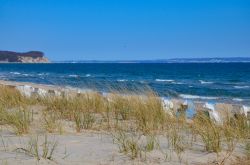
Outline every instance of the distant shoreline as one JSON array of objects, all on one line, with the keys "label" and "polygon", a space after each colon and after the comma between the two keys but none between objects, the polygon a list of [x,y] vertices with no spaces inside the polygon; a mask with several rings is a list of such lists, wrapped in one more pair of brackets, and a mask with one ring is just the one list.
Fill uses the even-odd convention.
[{"label": "distant shoreline", "polygon": [[238,63],[249,64],[250,62],[250,61],[244,62],[100,62],[102,61],[98,62],[63,62],[51,61],[53,62],[43,63],[36,63],[14,62],[0,62],[0,64],[240,64]]},{"label": "distant shoreline", "polygon": [[56,61],[58,60],[43,62],[24,62],[26,61],[20,62],[14,62],[4,61],[0,61],[1,64],[5,64],[13,63],[17,64],[22,63],[20,64],[37,63],[80,63],[98,63],[107,63],[124,64],[122,63],[128,64],[132,63],[131,64],[150,63],[160,64],[177,63],[203,63],[201,64],[210,63],[250,63],[250,57],[233,57],[231,58],[179,58],[167,59],[163,59],[143,60],[66,60]]},{"label": "distant shoreline", "polygon": [[72,60],[56,61],[52,61],[52,63],[250,63],[250,58],[246,57],[235,57],[231,58],[183,58],[169,59],[165,59],[147,60]]}]

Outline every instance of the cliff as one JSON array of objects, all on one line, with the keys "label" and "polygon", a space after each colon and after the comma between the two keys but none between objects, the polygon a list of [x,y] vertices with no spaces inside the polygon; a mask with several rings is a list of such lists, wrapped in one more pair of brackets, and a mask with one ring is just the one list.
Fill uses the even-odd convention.
[{"label": "cliff", "polygon": [[45,56],[44,58],[44,53],[39,51],[31,51],[23,53],[8,51],[0,51],[0,62],[8,63],[8,62],[25,63],[49,63],[49,61]]}]

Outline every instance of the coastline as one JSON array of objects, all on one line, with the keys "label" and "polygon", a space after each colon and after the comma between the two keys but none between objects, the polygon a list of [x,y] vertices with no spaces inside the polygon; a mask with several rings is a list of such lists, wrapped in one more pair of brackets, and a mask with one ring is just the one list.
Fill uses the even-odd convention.
[{"label": "coastline", "polygon": [[[222,116],[224,111],[226,110],[233,114],[242,113],[242,107],[246,107],[250,109],[247,105],[239,103],[231,102],[217,102],[215,98],[213,101],[197,100],[190,98],[169,98],[159,97],[162,101],[163,106],[170,106],[177,111],[178,107],[179,109],[181,105],[184,105],[188,107],[186,112],[189,119],[192,119],[197,112],[200,111],[209,111],[206,106],[208,105],[213,106],[214,110],[216,111],[220,111]],[[82,90],[78,88],[71,88],[63,86],[53,85],[41,84],[28,82],[24,82],[10,81],[0,80],[0,85],[9,86],[7,87],[15,88],[24,95],[31,97],[32,95],[36,95],[44,97],[51,96],[59,96],[74,97],[80,94],[83,94],[87,92],[95,92],[99,93],[98,91],[91,90],[86,89]],[[106,97],[112,93],[100,93],[103,97]],[[119,95],[124,95],[123,93],[119,93]]]},{"label": "coastline", "polygon": [[[162,99],[152,93],[148,95],[137,95],[133,96],[114,93],[103,94],[93,91],[81,91],[58,86],[31,83],[0,80],[0,85],[8,88],[0,88],[1,92],[6,92],[0,95],[1,103],[5,109],[0,109],[0,135],[2,139],[0,143],[0,160],[4,163],[13,165],[22,163],[27,165],[38,164],[73,164],[77,165],[82,163],[93,164],[174,164],[203,164],[217,162],[224,162],[229,163],[237,160],[236,157],[244,157],[244,149],[242,146],[248,144],[248,135],[246,126],[227,124],[227,120],[228,114],[234,121],[232,110],[236,108],[231,104],[227,104],[219,103],[214,105],[204,102],[192,102],[187,100],[173,99]],[[191,111],[192,107],[200,112],[209,114],[210,120],[206,120],[206,118],[197,118],[193,119],[194,114],[185,113],[183,117],[183,112]],[[218,140],[224,143],[213,148],[206,148],[208,144],[202,138],[203,136],[211,138],[211,144],[217,144]],[[243,116],[243,122],[239,117],[241,123],[245,123],[245,114],[240,114],[241,107],[238,106],[238,112],[233,112],[239,116]],[[226,147],[231,141],[227,142],[227,138],[232,140],[234,144],[230,150]],[[38,146],[37,155],[28,148]],[[51,152],[51,156],[43,157],[44,153]],[[20,96],[15,90],[18,90],[25,97]],[[132,108],[134,112],[132,114],[129,108]],[[122,145],[127,150],[122,150]],[[15,120],[19,121],[16,126]],[[15,98],[21,101],[16,102]],[[46,148],[41,148],[46,144]],[[33,119],[28,120],[29,116]]]},{"label": "coastline", "polygon": [[[0,79],[22,82],[32,82],[36,83],[57,85],[76,88],[93,89],[101,92],[105,92],[109,91],[110,87],[114,89],[119,89],[124,87],[132,91],[135,88],[139,90],[149,87],[159,94],[161,97],[194,100],[199,101],[220,102],[250,105],[250,98],[249,94],[250,90],[250,86],[249,82],[250,76],[246,73],[249,73],[249,64],[57,64],[53,63],[51,64],[3,64],[1,67],[1,74]],[[232,74],[229,75],[226,68],[232,68]],[[204,69],[197,69],[202,66]],[[143,72],[143,76],[139,75]],[[241,76],[242,74],[246,76]]]}]

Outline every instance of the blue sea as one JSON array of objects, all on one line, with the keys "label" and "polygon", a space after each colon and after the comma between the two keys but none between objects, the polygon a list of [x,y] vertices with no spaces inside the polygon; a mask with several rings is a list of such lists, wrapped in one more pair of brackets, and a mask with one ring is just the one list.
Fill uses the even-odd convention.
[{"label": "blue sea", "polygon": [[168,98],[179,98],[197,100],[206,100],[213,101],[213,100],[225,102],[230,101],[248,104],[250,103],[250,63],[163,63],[165,64],[157,63],[85,63],[53,63],[49,64],[0,64],[0,79],[7,80],[25,82],[31,82],[43,84],[58,85],[70,88],[89,89],[94,89],[103,92],[107,92],[116,89],[139,90],[149,87],[156,91],[160,96]]}]

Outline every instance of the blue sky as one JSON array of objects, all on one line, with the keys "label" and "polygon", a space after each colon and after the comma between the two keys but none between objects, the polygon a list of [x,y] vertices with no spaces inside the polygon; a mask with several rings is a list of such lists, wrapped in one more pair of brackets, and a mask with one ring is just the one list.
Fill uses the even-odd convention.
[{"label": "blue sky", "polygon": [[26,51],[33,50],[41,50],[52,60],[127,60],[179,58],[186,57],[250,57],[250,0],[0,0],[0,50]]}]

